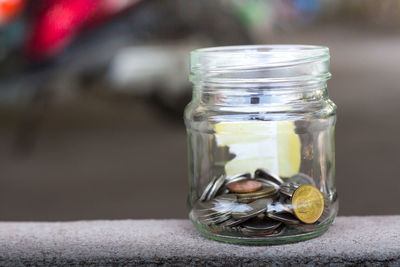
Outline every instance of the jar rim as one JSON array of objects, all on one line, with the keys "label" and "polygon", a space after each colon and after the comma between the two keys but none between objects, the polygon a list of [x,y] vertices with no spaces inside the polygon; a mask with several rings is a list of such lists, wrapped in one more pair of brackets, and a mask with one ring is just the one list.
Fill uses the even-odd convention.
[{"label": "jar rim", "polygon": [[324,46],[308,45],[281,44],[277,45],[252,45],[226,46],[202,48],[194,50],[190,53],[190,67],[191,73],[190,80],[193,82],[204,80],[210,82],[225,82],[229,80],[232,82],[249,82],[250,80],[269,83],[273,82],[292,81],[326,80],[330,78],[329,67],[329,48]]},{"label": "jar rim", "polygon": [[[329,54],[329,48],[325,46],[312,45],[294,44],[276,44],[272,45],[248,45],[226,46],[221,46],[201,48],[193,50],[190,54],[197,53],[208,53],[218,54],[222,53],[247,54],[268,54],[272,52],[275,53],[300,53],[305,51],[310,52],[315,56],[320,55],[324,55]],[[301,56],[301,54],[298,55]]]}]

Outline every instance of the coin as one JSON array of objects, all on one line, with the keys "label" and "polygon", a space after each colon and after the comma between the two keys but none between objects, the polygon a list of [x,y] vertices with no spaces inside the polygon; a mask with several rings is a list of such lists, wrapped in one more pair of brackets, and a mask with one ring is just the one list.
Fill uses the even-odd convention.
[{"label": "coin", "polygon": [[275,220],[282,222],[286,224],[294,225],[296,224],[300,224],[300,222],[296,217],[289,213],[280,213],[270,212],[272,213],[268,213],[267,216],[272,219]]},{"label": "coin", "polygon": [[255,180],[262,183],[263,185],[268,186],[272,186],[276,188],[278,191],[280,187],[277,183],[273,182],[270,181],[263,178],[256,178]]},{"label": "coin", "polygon": [[279,193],[280,191],[282,195],[283,194],[289,197],[292,197],[294,192],[297,188],[298,187],[293,184],[288,184],[284,183],[286,184],[281,185],[281,188],[280,186]]},{"label": "coin", "polygon": [[211,210],[214,206],[215,204],[212,202],[197,201],[194,206],[193,209],[197,212],[207,212]]},{"label": "coin", "polygon": [[232,182],[227,184],[227,188],[232,192],[237,193],[247,193],[254,192],[259,190],[263,187],[262,183],[259,182],[254,180],[246,179],[248,180],[243,180]]},{"label": "coin", "polygon": [[230,213],[229,212],[219,211],[215,211],[211,209],[203,209],[201,210],[195,210],[194,214],[199,220],[203,222],[205,221],[214,220],[219,217],[223,215],[230,215]]},{"label": "coin", "polygon": [[236,202],[237,200],[237,196],[234,194],[229,193],[227,194],[223,194],[218,196],[213,199],[217,201],[222,200]]},{"label": "coin", "polygon": [[237,212],[242,213],[249,212],[253,210],[253,207],[247,204],[239,203],[230,201],[222,200],[216,200],[218,201],[213,201],[213,206],[209,209],[216,212],[227,213]]},{"label": "coin", "polygon": [[270,181],[275,183],[279,185],[283,184],[285,182],[277,175],[272,173],[266,169],[262,168],[260,168],[255,171],[255,178],[263,178]]},{"label": "coin", "polygon": [[240,211],[232,212],[232,216],[234,219],[238,219],[251,218],[256,216],[266,211],[267,206],[271,204],[273,200],[269,199],[260,199],[248,204],[243,204],[241,205],[246,205],[252,208],[250,209],[252,210],[244,211]]},{"label": "coin", "polygon": [[281,222],[279,222],[272,220],[268,218],[264,219],[255,218],[248,220],[242,224],[242,227],[252,231],[263,231],[263,232],[267,231],[274,230],[280,226],[281,224]]},{"label": "coin", "polygon": [[227,177],[225,180],[225,184],[226,184],[237,181],[241,180],[250,179],[251,179],[251,174],[248,172],[242,172],[244,173],[240,173],[233,176]]},{"label": "coin", "polygon": [[251,174],[248,172],[244,172],[233,176],[227,177],[225,177],[225,179],[224,183],[219,190],[216,195],[222,194],[226,194],[231,192],[225,186],[229,183],[238,181],[243,180],[251,179]]},{"label": "coin", "polygon": [[217,177],[214,177],[207,185],[204,190],[200,198],[201,201],[206,201],[209,193],[212,187],[217,179]]},{"label": "coin", "polygon": [[213,199],[216,195],[219,190],[224,183],[225,179],[225,177],[226,176],[222,175],[218,178],[217,178],[215,182],[212,186],[206,199],[209,200]]},{"label": "coin", "polygon": [[193,215],[199,222],[209,226],[216,225],[222,228],[215,228],[216,232],[222,230],[238,232],[246,236],[257,238],[276,236],[280,235],[288,229],[312,229],[318,225],[329,208],[324,206],[324,200],[320,191],[314,186],[315,182],[311,177],[303,173],[299,173],[288,178],[281,179],[278,175],[274,175],[267,170],[261,168],[256,170],[253,179],[248,172],[228,177],[224,175],[212,178],[205,188],[199,200],[193,205]]},{"label": "coin", "polygon": [[210,219],[224,215],[229,214],[229,212],[223,212],[207,211],[209,212],[199,213],[198,214],[198,218],[202,220],[205,219]]},{"label": "coin", "polygon": [[243,198],[238,198],[237,202],[238,201],[240,203],[246,203],[248,204],[257,200],[264,199],[271,199],[276,195],[274,194],[270,195],[262,196],[251,197]]},{"label": "coin", "polygon": [[238,225],[242,223],[248,219],[246,218],[237,219],[233,218],[231,218],[226,221],[222,222],[219,226],[224,227],[233,227]]},{"label": "coin", "polygon": [[267,231],[266,232],[249,230],[250,229],[245,228],[241,228],[241,232],[245,235],[249,236],[260,237],[267,236],[268,234],[268,237],[273,237],[282,235],[285,231],[286,228],[281,226],[278,227],[278,228]]},{"label": "coin", "polygon": [[263,186],[262,189],[254,192],[244,193],[236,193],[236,196],[239,198],[243,198],[259,196],[263,196],[272,194],[276,193],[276,188],[272,186]]},{"label": "coin", "polygon": [[197,216],[200,218],[205,218],[203,219],[214,217],[223,215],[228,214],[230,214],[230,211],[228,210],[223,210],[219,211],[213,210],[209,210],[207,211],[203,211],[197,212]]},{"label": "coin", "polygon": [[291,183],[288,183],[286,182],[280,186],[280,189],[284,189],[288,191],[293,191],[299,187],[299,185]]},{"label": "coin", "polygon": [[[248,195],[244,197],[240,196],[238,196],[237,201],[241,203],[250,203],[256,200],[263,199],[275,199],[277,191],[275,190],[270,192],[268,191],[263,190],[263,192],[262,194],[258,194]],[[257,192],[256,192],[254,193],[259,193]],[[237,195],[239,195],[238,193]]]},{"label": "coin", "polygon": [[293,191],[287,191],[283,189],[280,189],[280,193],[281,193],[288,197],[292,197],[293,193]]},{"label": "coin", "polygon": [[308,184],[315,186],[315,181],[311,177],[306,174],[302,173],[299,173],[287,178],[287,182],[290,183],[299,185]]},{"label": "coin", "polygon": [[305,223],[313,223],[317,221],[322,214],[324,207],[324,202],[323,197],[320,191],[315,187],[311,185],[303,185],[296,189],[293,195],[292,200],[292,204],[294,213],[297,218],[301,221]]},{"label": "coin", "polygon": [[274,233],[275,229],[270,230],[266,231],[256,231],[250,230],[246,228],[241,228],[241,233],[247,236],[260,237],[270,235]]},{"label": "coin", "polygon": [[287,204],[284,204],[278,201],[272,204],[267,207],[267,213],[285,213],[283,212],[289,213],[293,213],[293,210],[291,209],[291,205]]},{"label": "coin", "polygon": [[201,220],[202,223],[209,225],[214,224],[218,224],[223,222],[231,218],[231,215],[229,214],[221,214],[221,215],[208,218],[204,219]]}]

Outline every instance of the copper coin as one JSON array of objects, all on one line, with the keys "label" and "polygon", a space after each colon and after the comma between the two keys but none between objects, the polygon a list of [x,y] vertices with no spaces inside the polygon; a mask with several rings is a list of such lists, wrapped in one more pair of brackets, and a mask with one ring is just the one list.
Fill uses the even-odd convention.
[{"label": "copper coin", "polygon": [[254,192],[259,190],[263,187],[262,183],[258,182],[259,181],[252,180],[248,179],[250,180],[242,180],[234,182],[227,184],[227,188],[232,192],[239,193],[247,193]]}]

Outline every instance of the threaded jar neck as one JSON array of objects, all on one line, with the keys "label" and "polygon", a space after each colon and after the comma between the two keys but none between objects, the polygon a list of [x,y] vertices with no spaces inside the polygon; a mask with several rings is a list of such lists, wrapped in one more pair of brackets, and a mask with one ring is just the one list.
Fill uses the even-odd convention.
[{"label": "threaded jar neck", "polygon": [[195,88],[209,87],[212,88],[235,88],[239,87],[244,88],[258,88],[262,90],[269,90],[318,87],[331,77],[329,70],[329,48],[321,46],[297,45],[255,45],[253,46],[229,46],[223,47],[205,48],[192,51],[190,55],[190,81],[195,84]]}]

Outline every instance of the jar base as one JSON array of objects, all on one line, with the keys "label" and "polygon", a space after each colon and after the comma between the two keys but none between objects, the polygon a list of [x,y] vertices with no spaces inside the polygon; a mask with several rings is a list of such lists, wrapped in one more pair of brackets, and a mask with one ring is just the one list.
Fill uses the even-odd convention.
[{"label": "jar base", "polygon": [[231,243],[232,244],[260,246],[267,245],[276,245],[283,244],[294,243],[311,239],[320,236],[326,232],[335,219],[336,213],[316,227],[313,231],[287,235],[278,236],[252,237],[243,237],[223,235],[216,233],[214,233],[209,230],[204,228],[205,227],[191,218],[190,218],[193,224],[199,233],[206,238],[221,242]]}]

